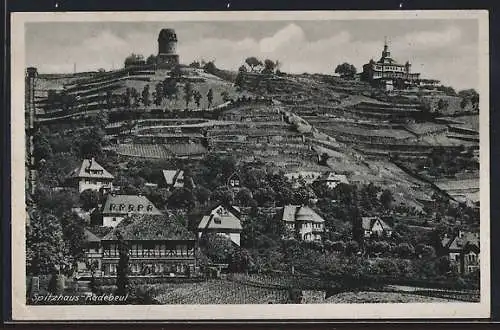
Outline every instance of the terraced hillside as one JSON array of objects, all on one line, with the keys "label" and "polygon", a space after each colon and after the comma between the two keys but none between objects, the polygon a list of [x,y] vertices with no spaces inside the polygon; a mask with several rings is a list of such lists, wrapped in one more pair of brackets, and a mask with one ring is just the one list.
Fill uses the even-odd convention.
[{"label": "terraced hillside", "polygon": [[[218,106],[224,103],[229,99],[253,95],[244,91],[237,91],[232,83],[197,69],[184,68],[182,77],[178,79],[176,96],[165,98],[159,103],[154,103],[154,94],[158,85],[170,76],[170,71],[162,70],[140,70],[124,69],[113,72],[97,73],[93,76],[82,78],[75,77],[39,76],[35,82],[36,95],[38,95],[36,107],[38,116],[41,120],[85,113],[86,114],[98,111],[103,108],[111,109],[133,107],[148,111],[155,109],[186,110],[199,110]],[[138,98],[143,98],[144,87],[148,87],[150,104],[145,106],[139,99],[136,105],[126,105],[122,101],[130,91],[137,94]],[[197,91],[201,96],[198,106],[193,95],[187,105],[185,98],[185,86],[188,82],[192,85],[192,92]],[[209,104],[208,96],[209,90],[212,90],[212,100]]]},{"label": "terraced hillside", "polygon": [[[107,104],[110,96],[122,96],[132,89],[140,93],[148,85],[151,95],[158,84],[170,76],[168,71],[144,68],[140,70],[122,70],[88,77],[38,78],[36,86],[43,86],[44,90],[61,89],[78,100],[71,107],[44,109],[43,105],[49,98],[39,102],[39,122],[57,122],[61,119],[70,121],[77,117],[93,116],[104,109],[109,115],[110,121],[106,129],[112,143],[108,148],[123,156],[158,159],[197,159],[209,152],[230,154],[245,162],[256,162],[278,167],[286,171],[333,171],[346,174],[350,182],[359,183],[372,182],[395,191],[396,200],[420,209],[439,187],[431,182],[441,178],[428,176],[423,182],[418,169],[400,168],[401,164],[418,162],[425,169],[432,154],[438,149],[457,153],[467,151],[478,155],[479,141],[477,115],[444,117],[425,116],[418,98],[383,95],[364,83],[323,75],[272,75],[246,74],[234,83],[196,69],[185,69],[177,81],[177,98],[164,98],[159,104],[128,106]],[[202,95],[199,108],[191,99],[186,110],[183,87],[189,82]],[[213,91],[212,108],[208,108],[208,89]],[[330,156],[326,164],[318,164],[322,154]],[[478,171],[474,168],[469,175],[478,178]],[[465,196],[474,196],[470,190]],[[447,174],[447,181],[454,179]]]},{"label": "terraced hillside", "polygon": [[[425,163],[434,152],[441,149],[451,153],[470,152],[477,155],[479,147],[479,139],[476,115],[446,117],[438,118],[434,115],[425,113],[423,102],[435,103],[444,96],[438,92],[437,96],[427,95],[424,99],[420,99],[414,94],[408,97],[399,95],[384,95],[361,82],[351,81],[323,75],[289,75],[278,78],[261,77],[249,79],[244,87],[252,91],[257,91],[281,101],[283,111],[297,116],[303,125],[310,125],[314,133],[313,143],[317,149],[332,155],[327,164],[336,171],[347,174],[352,182],[373,182],[396,190],[397,201],[408,201],[419,209],[424,205],[420,202],[429,200],[438,186],[431,183],[440,177],[428,177],[423,182],[417,173],[399,168],[399,164],[411,163],[415,160]],[[456,110],[457,97],[445,97],[449,104],[448,114]],[[478,161],[469,174],[474,182],[478,182]],[[293,90],[297,90],[291,97],[288,93]],[[462,198],[464,194],[450,194]],[[448,181],[454,179],[446,173]],[[398,159],[396,166],[393,162],[394,158]],[[472,197],[471,192],[465,196]]]}]

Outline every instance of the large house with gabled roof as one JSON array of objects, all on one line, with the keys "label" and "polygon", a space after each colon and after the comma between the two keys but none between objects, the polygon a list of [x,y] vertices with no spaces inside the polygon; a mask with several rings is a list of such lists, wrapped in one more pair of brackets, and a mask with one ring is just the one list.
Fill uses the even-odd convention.
[{"label": "large house with gabled roof", "polygon": [[79,269],[80,276],[90,276],[90,266],[93,262],[97,269],[94,273],[95,276],[116,277],[120,249],[119,236],[128,245],[130,277],[142,276],[153,277],[189,277],[196,273],[196,257],[195,253],[196,237],[189,231],[175,220],[165,215],[147,214],[135,214],[127,217],[114,228],[108,231],[100,237],[87,230],[86,235],[85,266]]},{"label": "large house with gabled roof", "polygon": [[111,193],[107,197],[101,211],[102,222],[100,225],[107,227],[116,227],[126,216],[135,214],[144,215],[160,215],[162,214],[145,195],[123,195]]},{"label": "large house with gabled roof", "polygon": [[96,162],[94,158],[89,159],[84,159],[79,167],[75,169],[67,176],[66,181],[69,185],[78,187],[79,192],[83,192],[83,191],[88,189],[106,192],[112,190],[112,182],[114,178],[113,175]]},{"label": "large house with gabled roof", "polygon": [[479,270],[480,262],[480,246],[479,233],[459,231],[456,235],[452,236],[445,235],[441,242],[443,249],[448,256],[451,263],[460,274],[469,273]]}]

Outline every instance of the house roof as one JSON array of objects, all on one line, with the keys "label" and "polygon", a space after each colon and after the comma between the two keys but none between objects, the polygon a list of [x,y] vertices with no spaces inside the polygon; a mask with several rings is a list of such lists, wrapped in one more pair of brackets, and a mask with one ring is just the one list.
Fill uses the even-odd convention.
[{"label": "house roof", "polygon": [[100,242],[101,240],[101,238],[100,238],[96,235],[87,229],[84,229],[84,241],[87,242]]},{"label": "house roof", "polygon": [[348,184],[349,183],[347,179],[346,175],[341,174],[337,174],[333,172],[327,172],[318,179],[318,180],[323,181],[332,181],[344,183]]},{"label": "house roof", "polygon": [[377,221],[379,222],[383,229],[384,230],[392,230],[392,227],[390,226],[384,221],[379,217],[375,216],[371,217],[362,217],[362,228],[365,230],[372,230],[373,227]]},{"label": "house roof", "polygon": [[159,215],[163,214],[151,203],[148,198],[142,195],[121,195],[109,194],[104,205],[101,212],[103,215],[110,214],[154,214]]},{"label": "house roof", "polygon": [[167,185],[171,185],[175,187],[181,187],[184,185],[182,180],[184,177],[184,171],[178,169],[176,170],[163,170],[163,175],[167,184]]},{"label": "house roof", "polygon": [[444,246],[450,250],[463,250],[467,246],[474,246],[479,248],[479,234],[470,232],[464,232],[461,237],[457,235],[451,238],[445,237],[442,241],[443,246]]},{"label": "house roof", "polygon": [[302,221],[303,222],[314,222],[319,223],[324,222],[324,219],[308,206],[286,205],[283,210],[282,220],[288,222]]},{"label": "house roof", "polygon": [[85,178],[108,179],[113,179],[114,177],[106,170],[92,158],[93,159],[83,159],[81,166],[73,170],[68,176],[70,178]]},{"label": "house roof", "polygon": [[217,206],[208,214],[203,216],[198,226],[199,231],[208,229],[211,230],[232,230],[241,231],[242,229],[241,222],[239,218],[226,208],[222,206]]},{"label": "house roof", "polygon": [[113,241],[117,240],[117,235],[118,231],[122,235],[124,240],[194,240],[195,236],[183,226],[167,216],[163,215],[135,214],[125,218],[123,221],[118,224],[116,228],[107,234],[102,240],[105,241]]}]

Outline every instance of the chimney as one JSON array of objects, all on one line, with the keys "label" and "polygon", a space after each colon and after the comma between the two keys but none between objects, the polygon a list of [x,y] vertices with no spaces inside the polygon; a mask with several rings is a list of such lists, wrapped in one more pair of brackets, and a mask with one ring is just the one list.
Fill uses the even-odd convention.
[{"label": "chimney", "polygon": [[461,230],[459,230],[458,235],[459,238],[463,238],[463,231]]}]

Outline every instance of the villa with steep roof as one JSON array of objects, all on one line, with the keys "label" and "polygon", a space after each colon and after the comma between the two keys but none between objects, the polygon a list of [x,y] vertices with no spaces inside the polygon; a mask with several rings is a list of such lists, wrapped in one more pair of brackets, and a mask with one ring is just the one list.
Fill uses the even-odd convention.
[{"label": "villa with steep roof", "polygon": [[479,270],[480,262],[480,246],[479,233],[467,232],[459,231],[458,234],[451,237],[445,235],[441,242],[443,248],[453,266],[462,274],[469,273]]},{"label": "villa with steep roof", "polygon": [[362,228],[364,232],[364,238],[377,237],[391,237],[393,231],[392,227],[379,217],[377,216],[370,217],[362,217]]},{"label": "villa with steep roof", "polygon": [[111,174],[99,164],[95,161],[94,157],[90,159],[84,159],[79,167],[75,169],[67,176],[66,180],[69,185],[74,186],[78,186],[79,192],[89,189],[106,192],[112,190],[112,182],[114,178],[112,174]]},{"label": "villa with steep roof", "polygon": [[321,241],[325,229],[324,222],[326,221],[308,206],[292,205],[286,205],[283,209],[281,217],[281,221],[284,221],[286,228],[291,232],[299,239],[305,241]]},{"label": "villa with steep roof", "polygon": [[221,205],[219,205],[203,216],[198,226],[198,237],[200,238],[207,233],[216,233],[227,237],[238,246],[240,245],[240,235],[242,231],[242,227],[239,215],[238,209],[234,208],[227,208]]},{"label": "villa with steep roof", "polygon": [[160,215],[162,214],[152,203],[148,198],[142,195],[127,195],[109,194],[101,210],[102,222],[102,226],[109,227],[115,227],[128,215],[133,215],[137,214],[142,215]]}]

